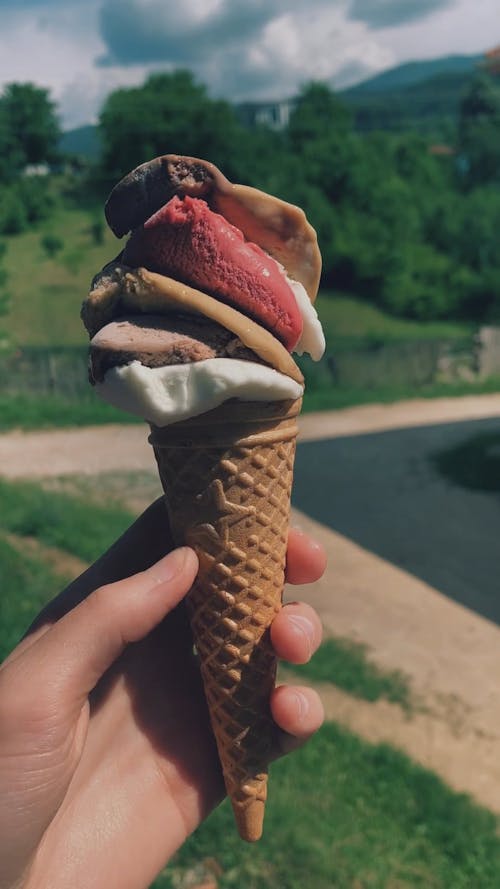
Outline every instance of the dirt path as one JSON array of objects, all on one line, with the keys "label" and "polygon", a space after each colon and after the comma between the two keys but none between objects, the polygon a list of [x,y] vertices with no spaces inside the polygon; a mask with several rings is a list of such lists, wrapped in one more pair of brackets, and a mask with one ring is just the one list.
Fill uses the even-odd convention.
[{"label": "dirt path", "polygon": [[[411,717],[387,702],[368,703],[355,699],[332,687],[322,688],[327,714],[372,741],[385,740],[407,751],[416,760],[440,773],[454,788],[473,794],[479,801],[500,813],[500,696],[497,689],[500,672],[500,628],[448,598],[438,590],[295,510],[293,520],[321,540],[330,556],[326,576],[312,588],[291,591],[294,598],[305,596],[319,611],[327,633],[360,641],[369,647],[370,657],[382,667],[401,670],[409,676],[414,695],[421,705]],[[6,477],[48,477],[130,471],[152,473],[153,459],[143,426],[108,426],[91,428],[30,433],[13,432],[0,437],[0,474]],[[408,427],[500,416],[500,395],[356,407],[329,414],[309,414],[300,419],[302,441]],[[151,475],[147,495],[151,494]]]},{"label": "dirt path", "polygon": [[[145,425],[106,425],[76,429],[29,432],[13,431],[0,436],[0,475],[10,478],[22,477],[37,478],[75,473],[94,473],[121,470],[150,470],[152,463],[151,449],[148,444]],[[500,393],[451,399],[415,400],[386,405],[376,404],[343,409],[338,411],[305,414],[300,419],[300,440],[308,441],[409,427],[500,416]]]},{"label": "dirt path", "polygon": [[330,555],[327,573],[313,588],[292,589],[293,598],[306,598],[320,613],[326,634],[352,639],[368,645],[370,658],[383,668],[401,670],[409,677],[413,694],[419,705],[410,718],[399,708],[384,701],[372,703],[357,700],[334,688],[323,689],[323,698],[328,716],[341,722],[370,741],[386,741],[407,751],[415,760],[439,773],[451,786],[474,795],[480,801],[500,814],[500,627],[470,611],[408,573],[356,545],[351,541],[295,511],[293,520],[326,546]]}]

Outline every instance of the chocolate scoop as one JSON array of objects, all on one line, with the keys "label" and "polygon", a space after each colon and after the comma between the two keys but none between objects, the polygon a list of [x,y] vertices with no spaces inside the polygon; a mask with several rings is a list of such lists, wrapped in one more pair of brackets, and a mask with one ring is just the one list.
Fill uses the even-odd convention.
[{"label": "chocolate scoop", "polygon": [[303,211],[296,206],[249,186],[231,183],[215,165],[202,159],[168,154],[149,161],[130,172],[112,190],[105,207],[106,218],[113,232],[120,237],[142,225],[175,195],[203,198],[212,210],[220,214],[243,233],[246,240],[256,244],[284,266],[289,277],[302,283],[312,301],[316,299],[321,271],[321,257],[314,228],[309,224]]},{"label": "chocolate scoop", "polygon": [[136,360],[149,367],[184,364],[214,358],[230,358],[251,361],[264,364],[257,355],[247,348],[229,330],[202,317],[175,315],[132,315],[122,317],[101,328],[91,341],[89,375],[92,383],[102,382],[106,373],[111,367],[124,365]]}]

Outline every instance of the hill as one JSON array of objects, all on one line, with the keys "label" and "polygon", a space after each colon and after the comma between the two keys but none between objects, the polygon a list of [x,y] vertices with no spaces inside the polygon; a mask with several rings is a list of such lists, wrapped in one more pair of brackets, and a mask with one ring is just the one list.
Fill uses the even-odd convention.
[{"label": "hill", "polygon": [[97,127],[91,124],[67,131],[63,133],[59,145],[59,149],[64,155],[68,155],[82,157],[90,160],[94,160],[98,158],[100,151],[100,141]]},{"label": "hill", "polygon": [[392,68],[340,93],[341,97],[352,110],[356,128],[362,132],[378,129],[398,131],[412,129],[439,137],[445,135],[449,125],[454,123],[462,94],[479,67],[483,56],[470,56],[454,55],[426,61],[413,61]]},{"label": "hill", "polygon": [[[415,129],[438,136],[444,134],[449,123],[455,122],[461,95],[484,57],[479,55],[452,55],[435,59],[409,62],[393,67],[338,93],[347,105],[352,109],[356,128],[361,131]],[[296,102],[296,97],[289,97],[275,102],[248,102],[237,104],[235,110],[241,122],[247,126],[262,125],[279,130],[285,126]],[[59,149],[65,154],[75,155],[93,160],[98,157],[100,147],[97,127],[88,125],[63,133]]]},{"label": "hill", "polygon": [[483,56],[453,55],[424,61],[410,61],[386,70],[355,85],[343,91],[343,95],[354,96],[372,94],[409,87],[443,74],[453,74],[472,73],[477,67]]},{"label": "hill", "polygon": [[355,128],[361,131],[382,130],[402,131],[411,129],[437,136],[445,134],[450,125],[455,123],[461,98],[473,75],[473,69],[452,72],[443,72],[427,79],[404,86],[385,87],[379,91],[346,91],[340,95],[353,112]]}]

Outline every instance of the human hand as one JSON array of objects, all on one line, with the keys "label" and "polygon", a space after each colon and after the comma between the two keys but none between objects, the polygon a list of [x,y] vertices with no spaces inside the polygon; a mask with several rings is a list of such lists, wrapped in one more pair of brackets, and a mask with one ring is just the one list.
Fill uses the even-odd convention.
[{"label": "human hand", "polygon": [[[223,783],[187,622],[181,599],[191,586],[197,569],[196,555],[187,547],[166,555],[164,503],[157,501],[98,562],[66,589],[42,614],[33,628],[0,668],[0,889],[68,889],[141,889],[148,886],[170,857],[224,795]],[[299,745],[319,727],[324,716],[318,696],[309,688],[280,687],[272,695],[271,708],[283,752]],[[293,663],[306,663],[322,638],[319,619],[309,606],[295,602],[281,609],[272,626],[271,636],[277,655]],[[322,550],[302,533],[290,531],[286,579],[292,583],[312,582],[322,575],[326,561]]]}]

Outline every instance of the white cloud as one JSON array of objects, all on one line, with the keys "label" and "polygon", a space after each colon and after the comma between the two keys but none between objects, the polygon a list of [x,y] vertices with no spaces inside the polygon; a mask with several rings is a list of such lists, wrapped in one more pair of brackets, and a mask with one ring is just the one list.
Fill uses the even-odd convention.
[{"label": "white cloud", "polygon": [[432,19],[403,26],[397,29],[377,31],[378,39],[391,49],[398,62],[413,59],[425,59],[454,54],[480,54],[496,45],[500,37],[500,18],[498,0],[475,0],[472,8],[471,0],[456,0],[453,10],[443,10],[435,14]]},{"label": "white cloud", "polygon": [[72,16],[67,8],[55,19],[44,12],[38,15],[23,11],[5,17],[2,31],[2,51],[0,55],[0,87],[11,82],[34,82],[50,90],[56,102],[70,83],[86,77],[93,67],[93,59],[102,46],[95,27],[90,27],[89,17],[92,13],[92,8],[88,7],[86,16],[75,10]]},{"label": "white cloud", "polygon": [[[313,79],[323,79],[344,87],[361,75],[376,72],[402,61],[461,52],[481,52],[497,40],[498,0],[475,0],[473,14],[470,0],[425,0],[421,14],[436,6],[448,5],[420,20],[381,29],[368,14],[372,0],[213,0],[182,0],[178,3],[161,0],[87,0],[86,4],[76,0],[0,0],[2,23],[0,62],[0,86],[11,81],[32,81],[49,88],[58,101],[66,127],[92,121],[109,91],[120,86],[140,84],[151,70],[168,70],[175,66],[191,68],[198,79],[207,85],[212,96],[237,100],[282,98],[293,95],[303,82]],[[385,13],[402,17],[406,0],[383,0]],[[97,66],[96,60],[107,56],[107,67]],[[348,17],[352,8],[360,16],[357,20]],[[413,15],[417,9],[416,0],[411,0]]]}]

